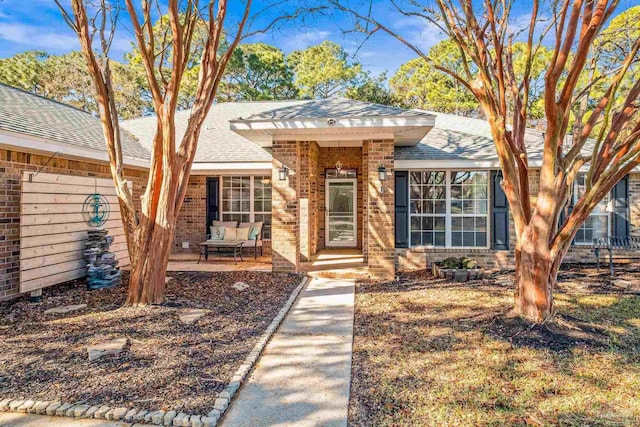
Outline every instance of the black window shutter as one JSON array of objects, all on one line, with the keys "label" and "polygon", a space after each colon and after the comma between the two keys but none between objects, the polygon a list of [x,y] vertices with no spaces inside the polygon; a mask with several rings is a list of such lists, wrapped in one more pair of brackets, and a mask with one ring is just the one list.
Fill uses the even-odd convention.
[{"label": "black window shutter", "polygon": [[205,223],[206,230],[206,234],[209,234],[209,228],[214,220],[219,220],[219,178],[215,177],[207,177],[206,182],[207,187],[206,192],[207,192],[206,203],[207,207],[206,224]]},{"label": "black window shutter", "polygon": [[491,218],[492,222],[491,233],[491,248],[497,250],[509,250],[509,207],[507,198],[500,184],[502,180],[502,171],[491,171],[491,187],[492,211]]},{"label": "black window shutter", "polygon": [[611,234],[614,236],[629,236],[629,200],[629,180],[627,175],[618,182],[614,187],[611,193],[612,199],[612,213]]},{"label": "black window shutter", "polygon": [[408,246],[409,202],[408,197],[408,171],[396,171],[395,174],[395,247],[400,248],[407,248]]}]

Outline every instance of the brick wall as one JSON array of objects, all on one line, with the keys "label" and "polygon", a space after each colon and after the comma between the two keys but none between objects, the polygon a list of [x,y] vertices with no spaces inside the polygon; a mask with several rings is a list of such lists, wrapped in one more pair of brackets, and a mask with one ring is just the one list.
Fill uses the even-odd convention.
[{"label": "brick wall", "polygon": [[[17,296],[19,287],[20,227],[20,203],[21,177],[23,171],[36,171],[47,162],[49,156],[0,149],[0,300],[5,300]],[[95,176],[101,178],[111,178],[108,165],[68,159],[57,156],[50,160],[42,172],[79,176]],[[140,197],[146,186],[147,172],[139,170],[125,169],[126,177],[133,182],[134,200],[139,206]]]},{"label": "brick wall", "polygon": [[[369,272],[374,278],[391,279],[395,276],[394,201],[394,140],[374,140],[366,143],[367,154],[366,175],[367,194],[368,234],[367,240],[368,248],[367,253]],[[385,166],[387,173],[387,180],[383,182],[379,181],[378,170],[379,165]]]},{"label": "brick wall", "polygon": [[[448,257],[459,257],[466,256],[476,259],[482,267],[490,269],[512,269],[515,264],[514,248],[516,241],[515,229],[512,216],[510,219],[510,251],[496,251],[489,249],[454,249],[420,248],[396,249],[396,267],[400,270],[412,270],[425,268],[432,262],[436,262]],[[631,235],[640,236],[640,173],[631,173],[629,179],[630,229]],[[596,261],[593,246],[589,245],[573,245],[562,262],[567,263],[592,263]],[[535,195],[538,188],[539,170],[532,170],[529,176],[531,189],[533,196],[531,201],[535,201]],[[639,253],[618,251],[615,256],[622,262],[627,262]],[[602,261],[607,261],[605,250],[600,256]]]},{"label": "brick wall", "polygon": [[[300,261],[299,245],[300,241],[299,231],[299,182],[300,178],[299,171],[299,144],[295,141],[274,141],[272,149],[273,160],[272,175],[272,267],[273,271],[297,271]],[[285,164],[289,170],[287,180],[279,181],[279,170]]]},{"label": "brick wall", "polygon": [[319,182],[317,183],[318,193],[318,226],[317,237],[320,249],[327,247],[326,242],[326,223],[325,213],[326,195],[326,169],[330,169],[335,168],[335,164],[339,161],[344,169],[357,169],[357,213],[356,217],[357,225],[357,247],[362,249],[363,233],[363,212],[364,200],[363,196],[364,192],[363,178],[362,147],[321,147],[319,151]]},{"label": "brick wall", "polygon": [[320,247],[319,230],[319,218],[324,217],[324,213],[320,205],[319,196],[319,186],[324,184],[320,172],[319,160],[320,158],[320,148],[317,142],[311,142],[309,146],[309,182],[310,186],[309,193],[309,250],[311,255],[316,254]]},{"label": "brick wall", "polygon": [[[197,252],[198,248],[197,243],[206,240],[206,176],[195,176],[193,175],[189,177],[189,182],[183,203],[177,220],[176,227],[175,236],[173,244],[173,252]],[[188,241],[190,244],[190,249],[182,250],[182,241]]]}]

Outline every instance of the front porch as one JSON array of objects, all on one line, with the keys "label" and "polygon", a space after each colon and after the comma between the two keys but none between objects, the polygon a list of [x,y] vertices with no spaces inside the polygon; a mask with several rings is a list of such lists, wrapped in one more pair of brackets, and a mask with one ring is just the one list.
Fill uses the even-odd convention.
[{"label": "front porch", "polygon": [[190,271],[213,272],[252,271],[259,271],[268,272],[272,271],[272,260],[270,255],[258,256],[256,260],[253,256],[248,254],[243,257],[244,261],[238,260],[237,265],[233,259],[233,255],[226,253],[221,254],[215,253],[210,254],[206,262],[203,257],[198,263],[199,254],[195,253],[175,253],[170,256],[167,272]]}]

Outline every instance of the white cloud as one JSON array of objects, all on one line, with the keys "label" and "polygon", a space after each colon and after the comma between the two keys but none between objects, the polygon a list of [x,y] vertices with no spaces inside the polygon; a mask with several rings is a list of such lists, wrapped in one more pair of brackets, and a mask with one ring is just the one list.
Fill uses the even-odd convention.
[{"label": "white cloud", "polygon": [[[77,37],[69,28],[67,32],[62,29],[52,30],[46,27],[16,23],[12,23],[0,22],[0,39],[18,45],[24,46],[25,49],[38,49],[47,50],[51,53],[62,53],[79,49],[79,43]],[[131,37],[125,37],[122,31],[114,37],[112,44],[112,57],[115,59],[123,53],[131,50]]]},{"label": "white cloud", "polygon": [[441,41],[445,40],[448,37],[434,24],[421,17],[400,15],[393,23],[393,29],[408,40],[407,41],[426,53],[430,48]]},{"label": "white cloud", "polygon": [[78,47],[78,41],[75,35],[69,34],[64,34],[48,31],[44,28],[30,25],[13,23],[0,23],[0,39],[19,44],[35,48],[44,49],[66,50],[73,49]]},{"label": "white cloud", "polygon": [[331,32],[326,30],[307,30],[309,31],[299,32],[295,31],[288,35],[282,46],[286,52],[295,50],[304,49],[310,46],[318,44],[325,40],[327,40],[331,34]]}]

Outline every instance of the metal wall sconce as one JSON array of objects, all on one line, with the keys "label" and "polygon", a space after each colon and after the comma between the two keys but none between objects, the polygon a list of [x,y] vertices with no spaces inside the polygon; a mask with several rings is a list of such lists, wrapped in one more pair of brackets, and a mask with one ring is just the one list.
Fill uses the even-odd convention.
[{"label": "metal wall sconce", "polygon": [[386,174],[386,168],[382,165],[381,164],[378,168],[378,174],[379,180],[381,184],[381,194],[384,194],[385,187],[384,185],[384,181],[385,183],[387,177]]},{"label": "metal wall sconce", "polygon": [[281,181],[285,181],[287,178],[288,172],[289,170],[287,166],[283,165],[279,171],[279,180]]},{"label": "metal wall sconce", "polygon": [[379,180],[382,182],[386,180],[386,169],[385,167],[381,165],[378,169]]}]

